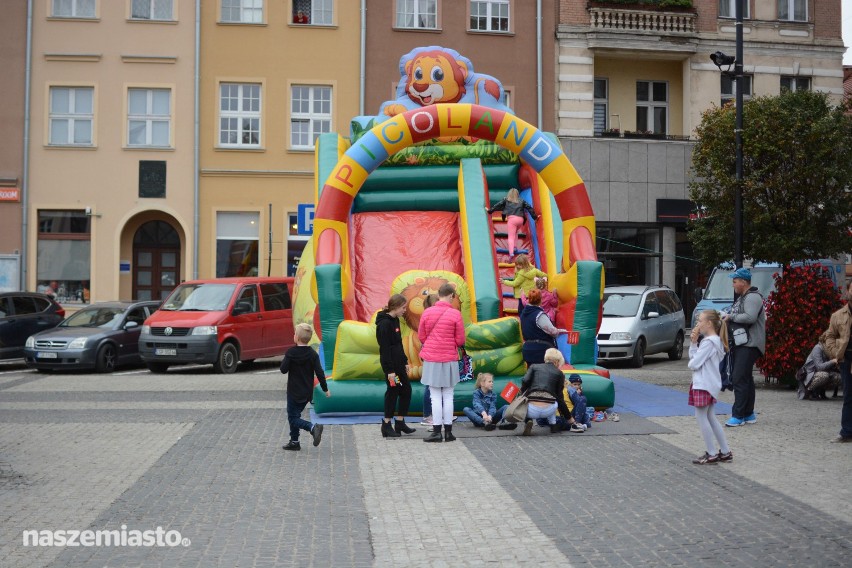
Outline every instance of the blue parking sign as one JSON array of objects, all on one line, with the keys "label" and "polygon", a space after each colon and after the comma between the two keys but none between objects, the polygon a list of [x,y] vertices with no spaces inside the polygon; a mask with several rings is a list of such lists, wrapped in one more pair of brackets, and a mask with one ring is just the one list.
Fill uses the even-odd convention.
[{"label": "blue parking sign", "polygon": [[300,235],[312,235],[313,229],[313,224],[315,212],[315,206],[312,204],[298,204],[297,215],[297,233]]}]

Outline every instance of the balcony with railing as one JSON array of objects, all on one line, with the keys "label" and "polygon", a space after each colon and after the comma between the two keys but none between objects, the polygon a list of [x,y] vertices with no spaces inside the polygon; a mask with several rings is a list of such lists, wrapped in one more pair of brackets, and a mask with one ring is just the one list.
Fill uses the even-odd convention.
[{"label": "balcony with railing", "polygon": [[590,26],[594,31],[606,31],[671,35],[695,35],[697,15],[694,11],[670,11],[660,8],[658,4],[633,4],[626,8],[624,4],[611,4],[603,2],[597,2],[589,4]]}]

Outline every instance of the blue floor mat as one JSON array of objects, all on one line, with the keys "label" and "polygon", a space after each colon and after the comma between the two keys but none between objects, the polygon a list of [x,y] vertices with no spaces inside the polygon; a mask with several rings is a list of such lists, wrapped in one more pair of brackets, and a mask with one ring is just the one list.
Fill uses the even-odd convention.
[{"label": "blue floor mat", "polygon": [[[616,404],[613,409],[617,412],[630,412],[643,417],[684,416],[690,416],[694,414],[694,409],[687,404],[688,394],[671,388],[651,384],[611,374],[615,387]],[[718,401],[715,407],[716,414],[731,414],[731,405]]]},{"label": "blue floor mat", "polygon": [[[632,413],[641,417],[694,416],[694,409],[687,404],[688,394],[671,388],[651,384],[616,375],[611,375],[615,388],[616,403],[612,410],[619,413]],[[342,425],[367,424],[378,424],[382,418],[382,413],[341,415],[318,417],[311,407],[310,420],[315,423]],[[715,409],[717,414],[731,415],[731,407],[730,403],[717,402]],[[413,424],[420,422],[420,416],[412,416],[407,420]],[[461,422],[466,422],[467,418],[463,416],[457,419]]]}]

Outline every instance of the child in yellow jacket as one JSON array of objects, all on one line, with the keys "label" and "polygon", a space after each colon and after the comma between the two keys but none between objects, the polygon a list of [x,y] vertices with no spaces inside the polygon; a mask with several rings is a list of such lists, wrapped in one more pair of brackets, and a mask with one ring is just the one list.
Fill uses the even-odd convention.
[{"label": "child in yellow jacket", "polygon": [[524,254],[520,254],[515,259],[515,274],[513,279],[505,278],[502,280],[514,289],[514,297],[518,298],[535,288],[535,279],[543,277],[546,278],[546,274],[532,265],[528,256]]}]

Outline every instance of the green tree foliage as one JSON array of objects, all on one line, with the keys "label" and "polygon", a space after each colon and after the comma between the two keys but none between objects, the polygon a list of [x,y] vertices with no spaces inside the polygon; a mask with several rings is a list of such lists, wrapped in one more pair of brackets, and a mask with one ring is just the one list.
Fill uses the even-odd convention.
[{"label": "green tree foliage", "polygon": [[[832,257],[852,250],[852,198],[848,190],[852,187],[852,116],[844,113],[845,107],[833,107],[826,94],[801,91],[783,93],[779,96],[755,98],[744,104],[743,245],[744,256],[755,260],[786,264],[795,260]],[[697,131],[699,141],[693,151],[693,181],[690,185],[690,194],[701,214],[689,224],[691,240],[699,257],[710,266],[734,257],[734,196],[736,183],[735,106],[727,105],[706,110]]]}]

